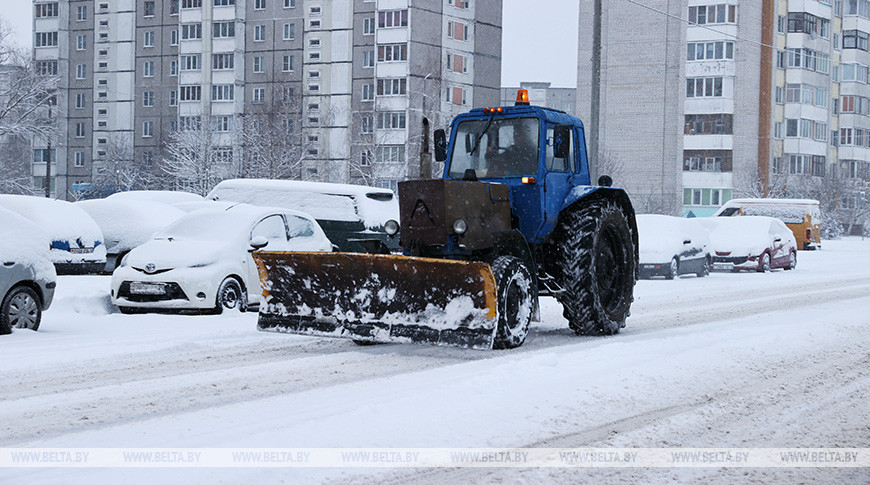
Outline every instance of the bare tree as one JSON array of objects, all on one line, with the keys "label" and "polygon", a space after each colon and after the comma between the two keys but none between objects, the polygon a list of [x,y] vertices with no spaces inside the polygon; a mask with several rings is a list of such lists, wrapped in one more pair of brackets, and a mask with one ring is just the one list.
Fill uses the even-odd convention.
[{"label": "bare tree", "polygon": [[160,163],[162,170],[175,181],[175,187],[205,196],[211,188],[222,180],[236,176],[239,172],[232,146],[219,146],[216,141],[217,136],[209,119],[201,117],[186,126],[180,125],[178,130],[171,134],[169,142],[166,146],[166,155]]},{"label": "bare tree", "polygon": [[37,63],[11,44],[11,29],[0,17],[0,63],[4,68],[0,75],[0,136],[9,135],[23,137],[51,135],[55,130],[55,123],[40,113],[54,98],[58,80],[56,61],[47,61],[43,63]]}]

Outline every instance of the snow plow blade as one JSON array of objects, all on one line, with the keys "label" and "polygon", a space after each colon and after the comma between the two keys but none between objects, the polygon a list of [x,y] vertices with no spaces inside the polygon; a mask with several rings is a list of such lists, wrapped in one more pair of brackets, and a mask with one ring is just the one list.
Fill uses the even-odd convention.
[{"label": "snow plow blade", "polygon": [[492,350],[497,321],[495,280],[490,266],[485,263],[402,256],[336,252],[326,253],[257,251],[252,254],[258,266],[264,298],[259,310],[258,329],[264,331],[347,338],[362,342],[397,343],[415,343]]}]

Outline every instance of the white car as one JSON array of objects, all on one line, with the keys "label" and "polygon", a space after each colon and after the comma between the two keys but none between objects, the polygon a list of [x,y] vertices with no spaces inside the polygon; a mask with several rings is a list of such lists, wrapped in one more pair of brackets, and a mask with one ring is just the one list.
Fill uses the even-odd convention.
[{"label": "white car", "polygon": [[111,300],[124,314],[150,310],[207,310],[219,313],[224,309],[237,309],[244,311],[259,304],[262,294],[257,267],[251,255],[252,245],[269,250],[294,251],[330,251],[333,247],[315,220],[307,214],[293,210],[237,204],[225,209],[201,209],[187,214],[156,234],[153,239],[130,251],[113,274],[111,285]]},{"label": "white car", "polygon": [[23,328],[36,331],[40,325],[42,312],[48,308],[52,301],[56,284],[56,274],[54,266],[48,259],[49,247],[49,236],[34,224],[16,213],[0,208],[0,227],[3,227],[3,235],[0,239],[0,334],[9,334],[12,328]]},{"label": "white car", "polygon": [[107,252],[107,261],[104,272],[110,273],[117,267],[123,257],[132,249],[151,239],[156,232],[164,228],[184,215],[184,211],[166,203],[143,200],[109,199],[80,200],[74,204],[85,210],[96,222],[102,231]]},{"label": "white car", "polygon": [[700,277],[709,274],[712,264],[712,258],[709,239],[706,230],[694,219],[681,218],[664,215],[648,214],[640,214],[636,216],[639,240],[639,271],[641,279],[656,276],[664,276],[667,280],[685,274],[695,274]]},{"label": "white car", "polygon": [[48,234],[50,247],[49,258],[54,265],[58,274],[75,274],[100,273],[106,265],[106,248],[103,242],[103,235],[97,223],[81,208],[70,202],[39,197],[19,195],[0,195],[0,206],[17,213],[35,224]]}]

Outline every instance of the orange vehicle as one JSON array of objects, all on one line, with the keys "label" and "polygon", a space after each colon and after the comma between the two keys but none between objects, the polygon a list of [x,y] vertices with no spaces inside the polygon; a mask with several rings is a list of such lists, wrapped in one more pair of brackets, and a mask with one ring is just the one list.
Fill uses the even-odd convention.
[{"label": "orange vehicle", "polygon": [[798,244],[799,249],[812,250],[821,248],[820,201],[808,199],[744,198],[746,199],[733,199],[725,203],[713,216],[766,216],[779,218],[791,229]]}]

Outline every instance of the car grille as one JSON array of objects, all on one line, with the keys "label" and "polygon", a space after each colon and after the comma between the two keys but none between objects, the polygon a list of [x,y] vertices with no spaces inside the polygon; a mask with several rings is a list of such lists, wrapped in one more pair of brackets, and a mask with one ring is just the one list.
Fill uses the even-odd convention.
[{"label": "car grille", "polygon": [[154,274],[159,274],[167,272],[171,270],[173,268],[160,269],[149,272],[142,268],[139,268],[131,266],[134,270],[147,274],[153,275]]},{"label": "car grille", "polygon": [[118,292],[118,297],[127,299],[132,302],[150,302],[174,300],[190,300],[188,298],[177,283],[163,283],[165,290],[164,294],[153,295],[143,294],[132,294],[130,291],[130,281],[124,281],[120,286]]}]

